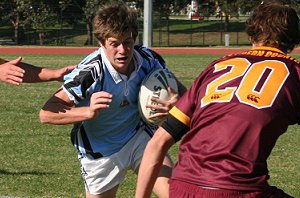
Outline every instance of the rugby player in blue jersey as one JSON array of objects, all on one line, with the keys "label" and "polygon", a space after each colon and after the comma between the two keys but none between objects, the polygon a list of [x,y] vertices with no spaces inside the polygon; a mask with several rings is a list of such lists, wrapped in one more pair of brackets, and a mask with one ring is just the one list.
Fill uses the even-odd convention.
[{"label": "rugby player in blue jersey", "polygon": [[20,57],[16,59],[11,61],[7,61],[3,59],[0,58],[0,81],[10,84],[17,85],[19,85],[24,82],[27,83],[43,82],[52,81],[62,81],[65,74],[67,74],[73,70],[75,66],[69,66],[58,69],[54,69],[34,66],[30,64],[22,62],[22,57]]},{"label": "rugby player in blue jersey", "polygon": [[180,141],[178,161],[175,165],[170,180],[170,197],[177,198],[290,198],[291,196],[274,186],[270,186],[268,182],[269,176],[267,160],[279,136],[286,132],[289,125],[300,124],[300,62],[288,55],[300,41],[299,19],[295,10],[287,5],[274,1],[272,2],[264,2],[256,7],[246,23],[246,31],[253,45],[253,49],[237,54],[229,55],[214,61],[199,75],[190,88],[178,101],[170,111],[167,119],[157,131],[147,145],[139,171],[136,198],[145,198],[149,197],[166,152],[175,142]]},{"label": "rugby player in blue jersey", "polygon": [[[158,68],[167,68],[161,56],[149,49],[141,46],[134,46],[138,33],[137,12],[122,3],[105,5],[96,14],[94,21],[94,35],[99,40],[100,48],[80,62],[75,70],[65,77],[64,85],[46,102],[40,113],[40,119],[42,123],[59,124],[74,124],[71,135],[72,143],[77,149],[86,191],[86,197],[115,197],[120,183],[124,180],[127,170],[132,170],[137,173],[145,146],[153,134],[153,128],[142,121],[138,108],[138,94],[141,83],[147,74]],[[168,178],[171,173],[172,161],[166,157],[153,191],[160,197],[168,197]],[[169,89],[171,97],[166,101],[154,100],[160,104],[151,107],[157,108],[159,112],[157,116],[165,116],[178,99],[187,89],[178,81],[179,92],[175,93]]]}]

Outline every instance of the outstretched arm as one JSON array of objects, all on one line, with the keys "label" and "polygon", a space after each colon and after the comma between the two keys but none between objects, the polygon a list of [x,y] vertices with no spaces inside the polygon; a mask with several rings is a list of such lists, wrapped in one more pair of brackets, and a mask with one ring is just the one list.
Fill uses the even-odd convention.
[{"label": "outstretched arm", "polygon": [[40,82],[55,81],[63,81],[63,76],[66,74],[70,73],[76,66],[68,66],[58,69],[54,69],[38,67],[23,63],[21,63],[20,67],[24,69],[25,71],[23,82],[30,83]]},{"label": "outstretched arm", "polygon": [[8,62],[2,59],[0,59],[0,80],[6,83],[12,84],[14,85],[18,85],[21,83],[24,76],[25,70],[15,65],[21,64],[20,63],[22,59],[21,57],[20,57],[16,59]]},{"label": "outstretched arm", "polygon": [[40,67],[34,66],[33,65],[21,62],[21,63],[17,65],[25,71],[23,79],[23,82],[30,83],[40,82],[55,81],[63,81],[63,76],[66,74],[70,73],[76,66],[69,66],[63,67],[59,69],[53,69]]},{"label": "outstretched arm", "polygon": [[163,162],[164,158],[166,155],[168,150],[175,142],[171,135],[167,132],[162,127],[158,127],[160,128],[154,133],[154,135],[148,143],[144,152],[143,158],[140,166],[138,176],[137,183],[137,187],[135,197],[138,198],[147,198],[151,196],[152,190],[155,182],[157,178]]},{"label": "outstretched arm", "polygon": [[72,71],[75,67],[76,66],[68,66],[58,69],[53,69],[34,66],[30,64],[22,62],[21,63],[22,58],[20,57],[16,59],[11,61],[6,61],[2,59],[1,58],[0,67],[0,80],[7,83],[15,85],[19,85],[23,82],[30,83],[40,82],[53,81],[62,81],[65,74],[67,74]]}]

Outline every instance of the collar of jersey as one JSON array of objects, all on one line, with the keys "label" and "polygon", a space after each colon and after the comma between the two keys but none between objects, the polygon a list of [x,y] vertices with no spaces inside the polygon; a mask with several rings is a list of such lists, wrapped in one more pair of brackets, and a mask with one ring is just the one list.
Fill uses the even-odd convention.
[{"label": "collar of jersey", "polygon": [[[111,64],[109,60],[107,58],[105,54],[103,49],[100,46],[100,53],[103,59],[105,65],[108,71],[116,84],[120,83],[124,78],[124,75],[122,75],[118,72],[115,69]],[[142,64],[141,58],[135,50],[134,51],[133,57],[134,67],[135,68],[134,70],[130,77],[130,78],[134,76],[141,66]]]},{"label": "collar of jersey", "polygon": [[279,53],[285,54],[285,53],[278,49],[273,47],[263,46],[258,46],[260,47],[255,47],[250,50],[262,50],[271,51],[275,51]]}]

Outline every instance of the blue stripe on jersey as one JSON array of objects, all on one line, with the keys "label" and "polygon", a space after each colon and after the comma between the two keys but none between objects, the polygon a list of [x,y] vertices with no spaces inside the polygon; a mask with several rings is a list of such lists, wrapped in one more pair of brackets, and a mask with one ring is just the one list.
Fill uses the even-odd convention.
[{"label": "blue stripe on jersey", "polygon": [[[111,66],[106,65],[107,59],[101,48],[87,56],[71,73],[65,76],[65,80],[64,89],[72,101],[78,106],[88,106],[90,102],[90,98],[93,93],[101,91],[110,92],[113,96],[109,109],[102,109],[98,117],[93,119],[82,122],[80,126],[74,125],[71,137],[73,145],[83,154],[90,153],[88,154],[100,153],[104,156],[108,156],[118,151],[135,135],[141,119],[138,109],[138,97],[140,85],[147,74],[158,68],[165,68],[163,59],[158,55],[149,49],[144,47],[135,47],[133,59],[137,67],[128,80],[124,79],[120,76],[121,81],[115,81],[111,74]],[[152,136],[154,129],[149,126],[145,126],[145,132]]]}]

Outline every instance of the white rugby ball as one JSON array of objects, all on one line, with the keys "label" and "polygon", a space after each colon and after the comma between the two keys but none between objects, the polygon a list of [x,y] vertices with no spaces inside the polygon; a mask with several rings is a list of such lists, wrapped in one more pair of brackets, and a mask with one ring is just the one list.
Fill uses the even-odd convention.
[{"label": "white rugby ball", "polygon": [[157,105],[158,104],[150,99],[153,98],[157,98],[163,100],[167,100],[168,98],[168,92],[167,87],[171,87],[175,92],[178,92],[178,88],[177,83],[173,74],[164,69],[157,69],[152,72],[146,76],[146,77],[143,81],[140,88],[138,106],[139,104],[139,109],[141,116],[143,120],[150,124],[155,125],[159,125],[164,121],[165,117],[162,117],[153,119],[149,119],[148,116],[158,113],[156,109],[146,107],[146,105],[151,104]]}]

